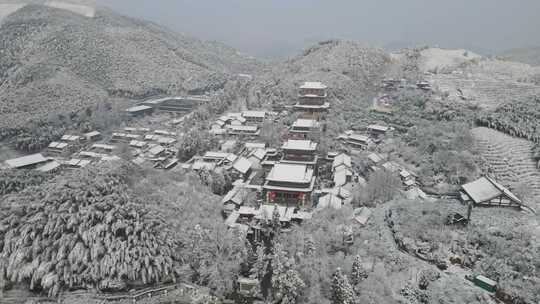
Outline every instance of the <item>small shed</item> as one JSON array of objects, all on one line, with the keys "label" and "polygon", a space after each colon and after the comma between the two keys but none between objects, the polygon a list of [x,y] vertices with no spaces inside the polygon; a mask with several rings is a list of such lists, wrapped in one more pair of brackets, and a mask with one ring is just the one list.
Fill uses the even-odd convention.
[{"label": "small shed", "polygon": [[489,206],[499,206],[520,207],[524,205],[521,199],[511,192],[505,187],[497,182],[493,179],[487,176],[485,176],[462,186],[461,197],[464,202],[472,202],[476,205]]}]

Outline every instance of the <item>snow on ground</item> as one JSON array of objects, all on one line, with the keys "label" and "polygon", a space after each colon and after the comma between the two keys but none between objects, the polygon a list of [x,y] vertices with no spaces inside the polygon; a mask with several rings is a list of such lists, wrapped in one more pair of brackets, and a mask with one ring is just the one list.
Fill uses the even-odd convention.
[{"label": "snow on ground", "polygon": [[433,71],[442,69],[447,68],[451,68],[456,67],[461,64],[475,59],[481,58],[482,56],[466,50],[462,49],[449,50],[437,48],[429,48],[421,51],[421,56],[420,69],[424,72]]},{"label": "snow on ground", "polygon": [[77,14],[82,15],[86,17],[93,18],[95,15],[95,8],[89,6],[70,3],[58,1],[49,1],[44,4],[50,7],[67,10]]},{"label": "snow on ground", "polygon": [[24,7],[26,4],[22,3],[24,4],[18,3],[20,4],[14,3],[10,3],[12,4],[0,4],[0,22],[7,16]]}]

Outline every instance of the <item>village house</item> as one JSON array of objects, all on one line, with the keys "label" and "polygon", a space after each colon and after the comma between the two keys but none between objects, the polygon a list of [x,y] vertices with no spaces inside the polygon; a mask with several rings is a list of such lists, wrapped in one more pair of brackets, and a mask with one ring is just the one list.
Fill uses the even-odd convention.
[{"label": "village house", "polygon": [[227,140],[222,142],[220,147],[220,151],[230,153],[234,151],[237,146],[238,142],[238,141],[233,139],[231,140]]},{"label": "village house", "polygon": [[35,170],[41,172],[46,173],[50,173],[59,171],[61,167],[61,165],[59,162],[55,161],[51,161],[51,162],[46,163],[43,165],[36,168]]},{"label": "village house", "polygon": [[134,128],[136,127],[125,127],[123,132],[135,134],[139,134],[141,135],[147,133],[151,131],[149,128],[140,127]]},{"label": "village house", "polygon": [[334,157],[332,164],[332,168],[334,171],[340,167],[343,167],[341,166],[351,169],[352,167],[352,160],[350,156],[344,153],[341,153]]},{"label": "village house", "polygon": [[244,136],[257,136],[261,133],[258,126],[250,125],[229,125],[231,126],[227,126],[227,132],[229,135]]},{"label": "village house", "polygon": [[[216,163],[210,162],[206,162],[201,160],[197,160],[193,162],[193,164],[188,166],[187,168],[190,168],[195,171],[207,170],[208,171],[214,171],[216,168]],[[182,166],[185,168],[187,167]]]},{"label": "village house", "polygon": [[238,185],[234,187],[222,198],[222,204],[224,208],[225,213],[229,213],[225,210],[230,210],[231,208],[227,208],[224,206],[230,206],[232,205],[232,210],[237,210],[242,206],[243,206],[246,201],[245,201],[248,196],[249,192],[248,191],[250,190],[245,189],[243,185]]},{"label": "village house", "polygon": [[189,96],[172,97],[168,97],[145,101],[141,104],[160,111],[178,113],[186,113],[190,112],[195,108],[201,105],[210,101],[209,97],[201,95],[187,95]]},{"label": "village house", "polygon": [[69,144],[64,142],[51,142],[48,146],[47,151],[48,153],[53,154],[64,154],[68,152],[69,150]]},{"label": "village house", "polygon": [[64,166],[69,169],[78,169],[83,168],[87,166],[91,163],[91,161],[86,159],[77,159],[73,158],[75,159],[70,159],[70,160],[64,163]]},{"label": "village house", "polygon": [[177,158],[171,157],[165,157],[165,158],[158,160],[155,162],[153,167],[157,169],[168,170],[174,168],[178,163],[179,162]]},{"label": "village house", "polygon": [[178,141],[175,138],[163,136],[159,136],[156,141],[157,144],[164,146],[169,146],[174,144]]},{"label": "village house", "polygon": [[333,176],[334,186],[339,187],[343,186],[352,181],[353,173],[353,172],[349,167],[342,165],[337,167],[336,167],[333,172]]},{"label": "village house", "polygon": [[240,156],[242,157],[239,157],[235,160],[230,168],[231,175],[233,176],[233,179],[238,179],[245,180],[248,178],[252,171],[252,164],[247,158]]},{"label": "village house", "polygon": [[352,133],[348,134],[342,135],[339,138],[344,141],[351,146],[358,149],[367,149],[371,146],[372,142],[372,141],[368,136],[360,134]]},{"label": "village house", "polygon": [[416,183],[416,178],[412,173],[405,169],[401,169],[399,172],[400,178],[403,184],[407,190],[413,187]]},{"label": "village house", "polygon": [[281,162],[286,163],[302,164],[309,165],[312,169],[316,165],[318,160],[317,149],[317,143],[313,142],[310,140],[293,140],[289,139],[284,143],[282,147],[283,155]]},{"label": "village house", "polygon": [[107,156],[107,154],[93,152],[91,151],[82,151],[78,153],[78,157],[84,159],[88,159],[97,160],[102,159],[102,158]]},{"label": "village house", "polygon": [[112,145],[102,144],[93,144],[91,147],[91,151],[101,153],[112,153],[115,149],[116,151],[116,147]]},{"label": "village house", "polygon": [[320,123],[313,119],[297,119],[293,124],[289,130],[289,139],[307,139],[310,133],[320,131]]},{"label": "village house", "polygon": [[283,155],[279,153],[277,149],[273,148],[269,148],[267,149],[266,150],[266,154],[261,164],[262,167],[265,172],[269,172],[273,167],[273,166],[281,160],[282,156]]},{"label": "village house", "polygon": [[33,154],[17,158],[7,160],[3,163],[8,167],[6,168],[17,169],[27,169],[36,168],[36,167],[45,163],[49,161],[49,159],[44,157],[42,154],[38,153],[37,154]]},{"label": "village house", "polygon": [[315,183],[315,178],[313,169],[309,168],[305,165],[299,164],[294,164],[277,163],[273,167],[269,174],[266,176],[266,180],[263,187],[266,197],[266,201],[269,203],[275,203],[288,206],[311,207],[311,195],[313,191]]},{"label": "village house", "polygon": [[375,138],[379,138],[388,134],[392,129],[391,127],[380,125],[374,124],[370,124],[372,125],[368,125],[367,130],[369,135]]},{"label": "village house", "polygon": [[329,188],[324,188],[318,191],[319,193],[317,194],[326,194],[330,193],[342,199],[344,204],[348,204],[352,203],[353,199],[353,194],[348,190],[344,187],[340,186],[335,186],[337,187]]},{"label": "village house", "polygon": [[153,133],[157,135],[166,136],[170,136],[174,137],[178,135],[174,132],[172,132],[165,130],[154,130],[154,132]]},{"label": "village house", "polygon": [[262,168],[262,163],[267,153],[266,149],[263,149],[259,148],[255,150],[254,150],[249,153],[247,158],[252,164],[252,168],[256,170]]},{"label": "village house", "polygon": [[142,116],[153,113],[154,109],[153,107],[145,105],[139,105],[137,106],[131,107],[125,110],[128,115],[133,117],[138,116]]},{"label": "village house", "polygon": [[78,135],[64,135],[61,137],[61,141],[75,144],[78,143],[80,143],[83,139],[83,137]]},{"label": "village house", "polygon": [[246,119],[245,123],[248,124],[259,124],[263,123],[267,115],[265,111],[243,111],[242,113],[242,117]]},{"label": "village house", "polygon": [[344,153],[338,155],[333,159],[332,168],[333,175],[334,181],[334,185],[339,187],[344,185],[352,181],[353,174],[352,167],[352,162],[351,157]]},{"label": "village house", "polygon": [[306,82],[302,85],[301,85],[298,91],[298,102],[294,106],[294,110],[303,112],[313,117],[318,117],[318,114],[321,112],[327,111],[330,105],[326,100],[327,94],[327,86],[326,86],[320,82]]},{"label": "village house", "polygon": [[380,155],[376,153],[371,153],[367,156],[370,166],[377,166],[381,164],[384,160],[384,158]]},{"label": "village house", "polygon": [[91,142],[94,141],[100,140],[102,137],[100,132],[96,131],[90,131],[92,132],[85,133],[84,136],[86,140]]},{"label": "village house", "polygon": [[372,210],[367,207],[360,207],[362,208],[358,208],[354,209],[353,213],[353,217],[352,219],[358,224],[362,226],[366,226],[372,214]]},{"label": "village house", "polygon": [[474,181],[461,186],[460,196],[463,202],[468,203],[472,203],[477,206],[484,206],[513,207],[520,208],[524,205],[523,201],[505,187],[497,182],[493,179],[487,176],[484,176]]},{"label": "village house", "polygon": [[133,140],[129,142],[129,146],[135,148],[141,149],[144,148],[147,144],[147,142],[135,140]]},{"label": "village house", "polygon": [[245,142],[244,145],[244,149],[250,151],[257,149],[265,149],[266,147],[266,143],[254,142]]},{"label": "village house", "polygon": [[212,151],[208,151],[201,158],[203,162],[214,163],[220,165],[229,165],[233,163],[237,159],[237,155],[236,155],[232,153],[220,152]]},{"label": "village house", "polygon": [[147,156],[150,158],[155,158],[163,156],[166,151],[166,150],[163,146],[159,145],[153,145],[147,152]]},{"label": "village house", "polygon": [[337,209],[341,209],[343,205],[343,200],[339,197],[336,195],[332,193],[327,193],[319,198],[316,208],[317,212],[327,208]]},{"label": "village house", "polygon": [[112,134],[111,142],[116,142],[129,143],[130,141],[139,139],[141,136],[136,134],[124,133],[116,132]]},{"label": "village house", "polygon": [[329,151],[326,156],[325,159],[327,161],[333,162],[334,158],[341,153],[334,151]]}]

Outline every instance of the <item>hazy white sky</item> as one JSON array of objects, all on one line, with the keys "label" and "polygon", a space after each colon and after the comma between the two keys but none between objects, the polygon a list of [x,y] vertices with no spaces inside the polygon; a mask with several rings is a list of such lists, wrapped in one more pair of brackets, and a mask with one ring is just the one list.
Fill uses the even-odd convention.
[{"label": "hazy white sky", "polygon": [[462,47],[484,52],[494,52],[511,48],[540,45],[540,0],[332,0],[96,0],[100,4],[108,6],[120,13],[157,22],[178,31],[207,40],[218,40],[255,56],[264,57],[289,56],[317,41],[333,38],[341,38],[358,40],[377,46],[439,45],[445,47]]}]

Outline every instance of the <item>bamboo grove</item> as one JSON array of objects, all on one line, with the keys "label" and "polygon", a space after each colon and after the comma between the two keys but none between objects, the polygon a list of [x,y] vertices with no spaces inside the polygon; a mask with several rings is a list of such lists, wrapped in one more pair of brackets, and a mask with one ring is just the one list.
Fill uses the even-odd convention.
[{"label": "bamboo grove", "polygon": [[28,187],[41,184],[43,182],[52,177],[52,175],[33,170],[0,170],[0,196],[21,191]]},{"label": "bamboo grove", "polygon": [[123,169],[110,169],[103,173],[98,172],[104,168],[97,168],[67,176],[59,180],[36,187],[30,187],[17,194],[4,197],[0,211],[0,287],[13,283],[21,283],[28,284],[31,290],[47,292],[51,296],[58,294],[61,290],[78,287],[83,288],[116,289],[123,288],[127,285],[157,283],[175,280],[175,267],[180,259],[176,250],[179,245],[171,235],[159,213],[147,208],[140,202],[131,198],[124,176],[128,176]]},{"label": "bamboo grove", "polygon": [[540,98],[536,98],[526,101],[508,103],[498,108],[494,111],[481,116],[477,120],[478,124],[492,128],[510,135],[524,138],[536,142],[540,142]]}]

